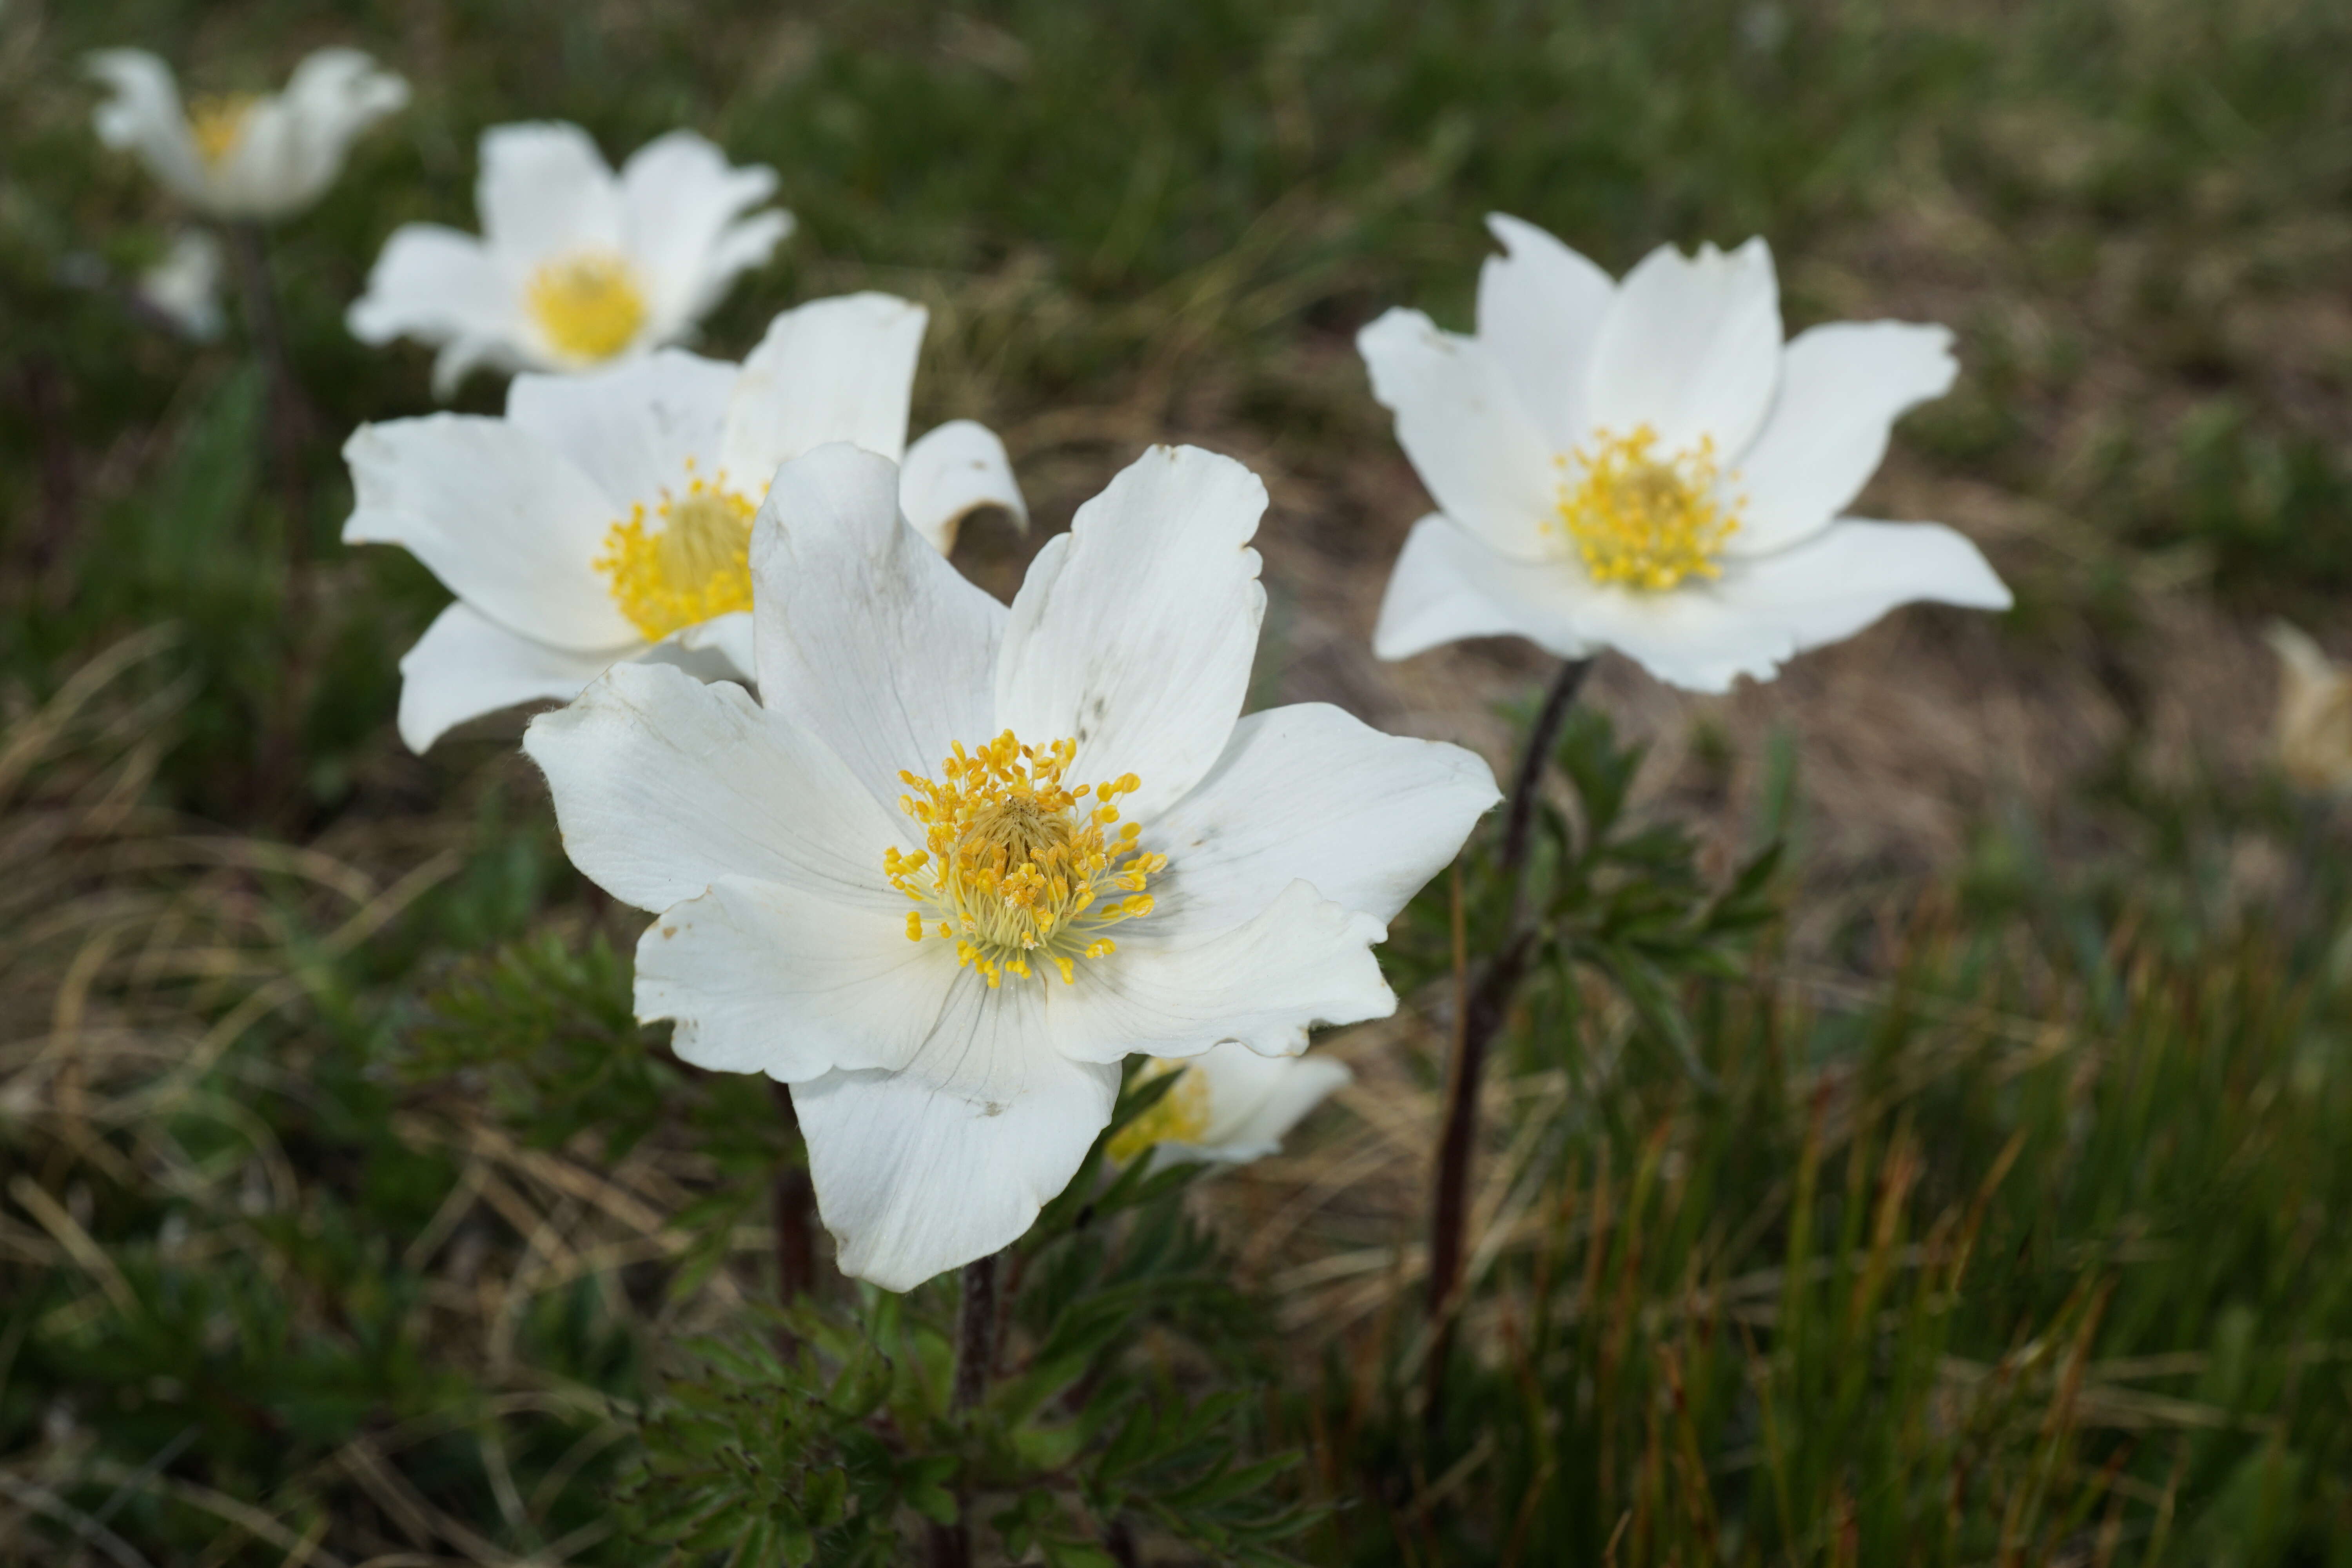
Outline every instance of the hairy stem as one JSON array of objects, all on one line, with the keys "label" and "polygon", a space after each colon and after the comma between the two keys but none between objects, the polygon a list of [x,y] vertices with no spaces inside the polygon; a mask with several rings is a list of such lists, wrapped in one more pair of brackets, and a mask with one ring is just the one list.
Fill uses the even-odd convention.
[{"label": "hairy stem", "polygon": [[[961,1276],[961,1298],[957,1333],[957,1356],[950,1401],[950,1412],[961,1413],[975,1408],[984,1397],[994,1358],[998,1319],[998,1270],[1000,1255],[990,1255],[966,1265]],[[927,1568],[969,1568],[972,1562],[971,1536],[964,1517],[970,1500],[959,1491],[959,1520],[952,1525],[932,1524],[928,1531]]]},{"label": "hairy stem", "polygon": [[1433,1432],[1442,1421],[1446,1374],[1453,1350],[1454,1296],[1460,1285],[1471,1163],[1477,1134],[1477,1106],[1485,1060],[1524,971],[1531,944],[1527,932],[1525,872],[1535,807],[1548,760],[1590,667],[1590,658],[1567,661],[1554,679],[1529,734],[1508,797],[1498,865],[1506,890],[1504,924],[1495,952],[1457,1013],[1455,1044],[1449,1068],[1444,1128],[1433,1194],[1427,1307],[1436,1327],[1428,1363],[1426,1420]]}]

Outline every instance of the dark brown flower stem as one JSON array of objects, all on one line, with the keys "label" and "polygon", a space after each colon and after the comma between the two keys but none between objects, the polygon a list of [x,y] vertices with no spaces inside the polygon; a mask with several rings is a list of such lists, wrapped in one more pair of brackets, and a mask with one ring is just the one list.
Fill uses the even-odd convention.
[{"label": "dark brown flower stem", "polygon": [[[998,1273],[1000,1255],[987,1256],[965,1266],[961,1279],[961,1297],[957,1333],[957,1354],[950,1405],[950,1413],[961,1414],[978,1407],[985,1394],[994,1359],[998,1321]],[[928,1568],[970,1568],[973,1556],[969,1527],[961,1514],[969,1508],[969,1499],[959,1491],[960,1520],[952,1525],[932,1524],[928,1533]]]},{"label": "dark brown flower stem", "polygon": [[289,576],[306,564],[309,552],[309,495],[303,461],[309,409],[292,369],[263,233],[257,222],[240,221],[225,226],[239,275],[249,341],[263,367],[268,387],[270,459],[285,510],[285,545]]},{"label": "dark brown flower stem", "polygon": [[269,464],[281,500],[285,581],[279,624],[287,642],[275,703],[263,717],[258,757],[252,784],[254,808],[265,815],[294,809],[300,765],[302,718],[308,705],[312,665],[302,644],[312,629],[309,574],[310,509],[304,459],[310,414],[290,361],[263,233],[258,223],[239,220],[224,226],[241,283],[248,341],[262,367],[267,385]]},{"label": "dark brown flower stem", "polygon": [[1426,1421],[1433,1432],[1442,1422],[1446,1376],[1454,1344],[1455,1296],[1460,1285],[1471,1163],[1476,1139],[1479,1090],[1486,1055],[1506,1017],[1513,993],[1526,968],[1531,942],[1526,928],[1526,867],[1537,800],[1552,748],[1591,664],[1588,658],[1563,663],[1542,704],[1526,743],[1509,795],[1497,866],[1505,889],[1505,917],[1495,952],[1458,1014],[1455,1047],[1449,1068],[1444,1127],[1433,1192],[1427,1308],[1435,1329],[1427,1368]]}]

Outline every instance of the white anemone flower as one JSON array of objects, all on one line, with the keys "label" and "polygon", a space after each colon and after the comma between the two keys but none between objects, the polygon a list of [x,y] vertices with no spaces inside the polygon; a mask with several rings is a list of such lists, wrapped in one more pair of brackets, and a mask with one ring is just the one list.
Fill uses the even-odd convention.
[{"label": "white anemone flower", "polygon": [[1284,1137],[1327,1097],[1353,1079],[1349,1068],[1330,1056],[1267,1057],[1235,1042],[1224,1042],[1185,1062],[1155,1058],[1145,1070],[1156,1076],[1182,1068],[1184,1073],[1158,1103],[1120,1131],[1107,1152],[1121,1163],[1150,1151],[1156,1164],[1187,1162],[1241,1165],[1276,1152]]},{"label": "white anemone flower", "polygon": [[887,294],[864,293],[813,302],[780,315],[741,367],[670,350],[586,377],[518,375],[509,386],[504,418],[444,414],[361,426],[345,446],[356,499],[344,542],[397,543],[416,555],[457,597],[402,660],[401,734],[420,753],[452,725],[522,702],[570,699],[615,661],[652,659],[681,665],[708,679],[751,679],[751,523],[779,464],[823,444],[845,441],[895,461],[903,455],[901,506],[936,552],[950,550],[961,519],[981,506],[1003,506],[1025,526],[1024,502],[1001,440],[974,421],[954,420],[907,446],[910,394],[928,312]]},{"label": "white anemone flower", "polygon": [[409,85],[358,50],[337,47],[316,51],[298,65],[282,93],[197,97],[184,106],[173,73],[162,58],[141,49],[109,49],[88,57],[89,72],[113,90],[94,114],[97,135],[110,147],[133,151],[155,178],[196,210],[216,219],[265,221],[283,218],[312,206],[340,174],[352,143],[369,127],[408,103]]},{"label": "white anemone flower", "polygon": [[617,665],[572,705],[532,721],[524,748],[547,773],[568,855],[600,887],[657,917],[637,946],[635,1006],[643,1019],[675,1019],[677,1054],[706,1069],[764,1073],[791,1086],[822,1215],[845,1272],[898,1290],[999,1249],[1020,1237],[1108,1124],[1127,1055],[1190,1058],[1230,1039],[1265,1055],[1297,1055],[1311,1026],[1387,1016],[1396,1005],[1370,950],[1409,897],[1451,858],[1497,794],[1486,763],[1458,747],[1381,734],[1336,708],[1310,703],[1241,716],[1265,604],[1253,538],[1266,494],[1246,468],[1195,448],[1154,448],[1124,471],[1038,554],[1010,609],[964,579],[900,516],[898,475],[879,457],[832,446],[782,468],[764,505],[753,549],[759,695],[653,664]]},{"label": "white anemone flower", "polygon": [[209,342],[219,339],[226,323],[218,296],[223,265],[222,247],[215,235],[201,228],[177,232],[164,258],[141,274],[133,289],[138,299],[192,342]]},{"label": "white anemone flower", "polygon": [[584,130],[566,123],[523,123],[491,128],[481,137],[478,202],[482,237],[436,224],[405,224],[393,234],[372,270],[364,295],[347,311],[347,326],[363,342],[381,345],[403,335],[440,347],[433,374],[436,392],[446,397],[475,366],[578,374],[683,341],[743,271],[764,264],[793,226],[792,215],[775,208],[748,213],[776,191],[776,173],[764,166],[731,167],[721,151],[691,131],[672,132],[637,150],[615,175]]},{"label": "white anemone flower", "polygon": [[1893,421],[1914,404],[1943,395],[1957,373],[1945,328],[1888,321],[1818,325],[1784,344],[1773,260],[1760,238],[1727,254],[1705,246],[1694,258],[1662,246],[1619,282],[1539,228],[1497,214],[1488,223],[1509,254],[1488,258],[1479,281],[1475,337],[1441,331],[1421,312],[1392,309],[1359,335],[1377,398],[1396,415],[1398,438],[1440,510],[1415,525],[1393,572],[1379,617],[1375,651],[1394,659],[1465,637],[1517,634],[1568,659],[1612,647],[1675,686],[1721,692],[1740,674],[1766,679],[1796,653],[1854,635],[1897,605],[1922,600],[2000,611],[2011,598],[1972,542],[1946,526],[1864,521],[1841,516],[1883,459]]}]

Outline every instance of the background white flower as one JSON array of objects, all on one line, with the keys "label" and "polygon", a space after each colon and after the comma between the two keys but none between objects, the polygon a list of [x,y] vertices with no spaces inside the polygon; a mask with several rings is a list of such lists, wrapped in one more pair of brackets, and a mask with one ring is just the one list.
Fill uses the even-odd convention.
[{"label": "background white flower", "polygon": [[353,48],[327,48],[305,58],[279,94],[198,97],[184,108],[171,68],[158,57],[139,49],[110,49],[90,55],[87,68],[113,92],[95,111],[95,130],[105,145],[134,152],[154,177],[205,216],[222,219],[274,220],[314,205],[341,172],[351,145],[364,130],[408,103],[408,84]]},{"label": "background white flower", "polygon": [[1150,1071],[1184,1070],[1184,1076],[1157,1104],[1121,1131],[1108,1152],[1122,1162],[1150,1150],[1156,1163],[1245,1163],[1276,1152],[1283,1137],[1326,1098],[1353,1079],[1349,1067],[1327,1054],[1269,1058],[1236,1042],[1226,1042],[1182,1063],[1156,1058]]},{"label": "background white flower", "polygon": [[2266,637],[2280,661],[2280,686],[2273,729],[2274,754],[2284,775],[2300,789],[2328,795],[2352,794],[2352,670],[2330,658],[2310,637],[2283,620],[2270,626]]},{"label": "background white flower", "polygon": [[1613,647],[1675,685],[1719,692],[1741,673],[1765,679],[1797,652],[1853,635],[1900,603],[1926,600],[1986,609],[2007,609],[2011,597],[1970,542],[1941,524],[1889,524],[1840,517],[1882,460],[1895,417],[1948,389],[1957,370],[1944,328],[1887,321],[1819,325],[1783,345],[1774,265],[1761,239],[1727,254],[1705,246],[1694,258],[1662,246],[1619,282],[1542,230],[1497,214],[1488,223],[1509,254],[1488,258],[1480,280],[1475,336],[1442,332],[1422,312],[1392,309],[1359,335],[1377,397],[1396,415],[1398,438],[1441,510],[1415,525],[1381,605],[1375,650],[1391,659],[1473,635],[1518,634],[1567,658]]},{"label": "background white flower", "polygon": [[138,298],[191,340],[203,343],[221,337],[226,324],[219,299],[223,258],[221,244],[215,235],[201,228],[177,232],[164,258],[142,273],[133,288]]},{"label": "background white flower", "polygon": [[892,295],[864,293],[813,302],[780,315],[741,367],[670,349],[598,374],[516,377],[502,418],[446,414],[362,426],[344,447],[357,501],[343,540],[405,546],[458,596],[403,659],[402,738],[420,752],[455,723],[527,700],[571,698],[615,660],[653,658],[680,665],[705,678],[751,678],[749,550],[752,520],[779,464],[823,444],[845,441],[904,464],[902,505],[937,551],[950,550],[961,518],[981,506],[1002,505],[1025,526],[1024,504],[1000,440],[974,421],[946,423],[907,447],[908,411],[927,311]]},{"label": "background white flower", "polygon": [[532,721],[524,746],[548,774],[568,854],[615,898],[660,914],[637,947],[638,1014],[676,1020],[677,1054],[707,1069],[762,1072],[792,1085],[822,1214],[846,1272],[899,1289],[1009,1244],[1066,1184],[1108,1119],[1125,1056],[1188,1057],[1231,1039],[1267,1055],[1297,1054],[1310,1025],[1385,1016],[1395,1005],[1370,950],[1406,899],[1451,858],[1496,793],[1485,763],[1456,747],[1381,735],[1335,708],[1307,704],[1239,717],[1265,607],[1253,538],[1265,491],[1240,464],[1193,449],[1155,448],[1125,471],[1040,552],[1010,610],[962,578],[898,516],[899,478],[884,459],[834,446],[785,467],[763,508],[754,551],[759,695],[644,663],[616,666],[572,705]]},{"label": "background white flower", "polygon": [[683,340],[741,272],[764,263],[793,226],[782,209],[746,213],[774,194],[777,175],[766,166],[731,167],[719,149],[689,131],[672,132],[636,151],[615,175],[584,130],[566,123],[528,123],[491,128],[481,138],[478,203],[481,238],[436,224],[408,224],[394,231],[372,270],[365,293],[348,311],[348,326],[361,341],[378,345],[403,335],[438,346],[433,384],[445,397],[474,366],[578,373]]}]

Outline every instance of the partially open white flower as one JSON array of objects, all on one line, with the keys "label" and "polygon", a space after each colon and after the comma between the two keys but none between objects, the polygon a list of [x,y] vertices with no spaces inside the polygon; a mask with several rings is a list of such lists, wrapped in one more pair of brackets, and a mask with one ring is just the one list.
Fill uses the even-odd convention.
[{"label": "partially open white flower", "polygon": [[1158,1075],[1181,1068],[1184,1074],[1156,1105],[1122,1129],[1107,1152],[1123,1163],[1150,1150],[1157,1163],[1245,1163],[1276,1152],[1283,1137],[1327,1097],[1353,1079],[1348,1066],[1328,1056],[1269,1057],[1229,1041],[1187,1061],[1155,1058],[1146,1070]]},{"label": "partially open white flower", "polygon": [[1516,633],[1566,658],[1612,647],[1675,686],[1719,692],[1740,674],[1766,679],[1795,653],[1855,634],[1898,604],[1924,600],[1986,609],[2007,609],[2011,597],[1972,543],[1941,524],[1890,524],[1840,517],[1883,458],[1893,420],[1911,405],[1946,392],[1957,372],[1944,328],[1887,321],[1819,325],[1784,344],[1772,259],[1761,239],[1727,254],[1706,246],[1693,258],[1663,246],[1619,282],[1540,229],[1498,214],[1488,222],[1509,253],[1485,263],[1475,337],[1441,331],[1421,312],[1392,309],[1359,335],[1377,397],[1397,416],[1398,438],[1441,510],[1415,525],[1381,607],[1375,649],[1392,659],[1466,637]]},{"label": "partially open white flower", "polygon": [[113,90],[95,112],[95,130],[105,145],[134,152],[154,177],[206,216],[234,220],[275,220],[313,205],[341,171],[352,144],[363,131],[408,102],[408,84],[357,50],[327,47],[303,59],[280,94],[197,97],[184,107],[172,70],[160,58],[141,49],[110,49],[89,56],[89,71]]},{"label": "partially open white flower", "polygon": [[774,194],[777,175],[766,166],[730,167],[721,151],[692,132],[674,131],[636,151],[615,175],[584,130],[562,122],[494,127],[482,135],[478,197],[481,238],[435,224],[407,224],[393,233],[346,320],[362,342],[379,345],[402,335],[439,346],[433,382],[445,397],[476,366],[572,373],[593,369],[683,340],[741,272],[763,264],[793,226],[790,214],[772,208],[745,215]]},{"label": "partially open white flower", "polygon": [[1240,717],[1265,604],[1253,538],[1265,491],[1240,464],[1192,448],[1154,448],[1121,474],[1039,553],[1010,610],[957,574],[899,515],[900,478],[885,459],[831,446],[785,467],[763,506],[753,551],[759,695],[644,663],[616,666],[572,705],[532,721],[524,747],[548,773],[568,854],[616,899],[660,914],[637,947],[637,1013],[677,1021],[675,1050],[706,1069],[765,1073],[792,1086],[822,1214],[846,1272],[898,1289],[1008,1245],[1067,1182],[1110,1115],[1125,1056],[1192,1057],[1230,1039],[1268,1055],[1297,1054],[1310,1026],[1388,1015],[1395,1004],[1370,949],[1407,899],[1452,857],[1496,792],[1485,763],[1457,747],[1381,735],[1334,707],[1301,704]]},{"label": "partially open white flower", "polygon": [[672,349],[591,376],[517,376],[502,418],[446,414],[361,426],[345,446],[357,501],[343,540],[405,546],[458,596],[403,659],[402,738],[420,752],[454,724],[521,702],[571,698],[614,661],[648,658],[682,665],[707,678],[751,679],[751,523],[779,464],[828,442],[848,442],[895,461],[904,453],[901,505],[936,551],[950,550],[961,518],[982,506],[1003,506],[1025,524],[1024,502],[1001,441],[969,419],[944,424],[907,447],[909,397],[928,312],[892,295],[864,293],[813,302],[780,315],[740,368]]},{"label": "partially open white flower", "polygon": [[218,296],[223,261],[220,243],[214,234],[203,229],[187,229],[175,234],[165,258],[142,273],[135,285],[137,298],[192,341],[207,343],[220,337],[226,325]]}]

